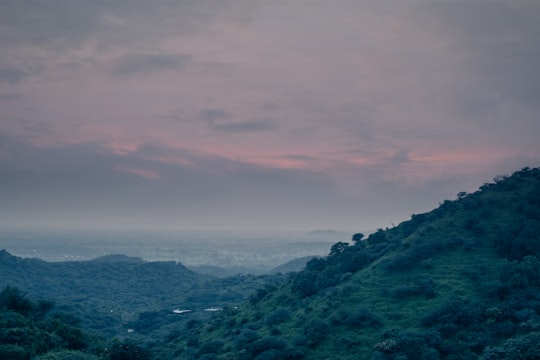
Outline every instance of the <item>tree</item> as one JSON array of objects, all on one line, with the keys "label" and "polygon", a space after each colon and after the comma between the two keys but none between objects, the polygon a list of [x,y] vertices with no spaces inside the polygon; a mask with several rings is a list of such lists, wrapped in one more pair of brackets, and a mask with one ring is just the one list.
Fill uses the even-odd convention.
[{"label": "tree", "polygon": [[59,351],[52,352],[33,358],[36,360],[98,360],[98,357],[94,355],[72,350],[63,350]]},{"label": "tree", "polygon": [[312,259],[306,264],[306,269],[309,271],[322,271],[327,265],[327,261],[323,258],[318,258],[316,257]]},{"label": "tree", "polygon": [[115,340],[111,348],[109,353],[107,355],[107,359],[112,360],[147,360],[151,358],[148,351],[129,341],[125,342],[121,342],[117,340]]},{"label": "tree", "polygon": [[293,292],[297,294],[302,298],[304,298],[316,294],[319,289],[317,287],[319,279],[316,272],[310,271],[304,271],[297,274],[293,279],[291,288]]},{"label": "tree", "polygon": [[357,233],[352,236],[352,240],[355,245],[359,245],[362,240],[364,236],[365,235],[361,233]]},{"label": "tree", "polygon": [[348,243],[342,242],[337,242],[339,243],[335,243],[331,248],[330,252],[330,256],[341,254],[349,247]]},{"label": "tree", "polygon": [[379,228],[376,232],[371,234],[367,239],[368,243],[372,246],[380,244],[386,242],[387,240],[385,231],[383,229]]},{"label": "tree", "polygon": [[31,301],[25,298],[26,294],[21,292],[17,287],[6,286],[0,293],[0,308],[5,308],[6,310],[10,310],[14,311],[23,315],[28,315],[32,311],[34,306]]}]

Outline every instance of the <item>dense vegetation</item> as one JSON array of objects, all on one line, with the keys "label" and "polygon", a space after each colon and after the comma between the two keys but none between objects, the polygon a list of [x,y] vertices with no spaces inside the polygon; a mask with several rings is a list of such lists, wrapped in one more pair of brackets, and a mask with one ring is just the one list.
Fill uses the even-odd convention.
[{"label": "dense vegetation", "polygon": [[[7,286],[0,293],[0,358],[6,360],[45,359],[92,359],[90,345],[93,341],[78,328],[78,321],[69,314],[56,312],[49,315],[53,302],[43,300],[36,302],[31,301],[17,288]],[[82,351],[89,351],[88,355]],[[98,352],[103,350],[93,349]]]},{"label": "dense vegetation", "polygon": [[[173,282],[178,271],[188,277],[177,264],[156,265],[158,284],[143,281],[148,274],[136,273],[134,261],[124,277],[114,277],[118,261],[109,264],[111,294],[118,291],[125,296],[135,285],[144,300],[123,299],[140,310],[124,321],[124,327],[136,330],[113,341],[90,337],[77,329],[75,320],[48,311],[51,304],[42,300],[28,305],[26,298],[10,286],[0,296],[2,319],[0,343],[3,351],[25,351],[26,356],[41,356],[45,359],[76,359],[80,357],[52,357],[57,353],[78,352],[82,359],[326,359],[539,359],[540,355],[540,170],[526,168],[509,176],[496,178],[473,194],[459,193],[455,201],[446,200],[436,209],[428,213],[411,215],[411,219],[389,229],[380,229],[366,238],[361,234],[354,234],[352,242],[344,241],[333,244],[327,257],[310,259],[304,270],[283,277],[269,278],[243,277],[204,281],[175,293],[160,290],[164,283]],[[171,298],[187,300],[186,290],[195,306],[222,304],[223,310],[210,315],[199,311],[173,318]],[[49,325],[52,320],[64,325],[77,341],[75,348]],[[243,296],[226,296],[227,291],[238,291],[244,295],[257,284],[258,288],[241,306],[233,306]],[[69,283],[87,297],[99,289]],[[29,329],[16,341],[6,334],[18,328]],[[25,289],[34,286],[33,282],[46,277],[48,273],[42,273],[22,285]],[[4,293],[15,294],[16,301],[6,301]],[[140,302],[150,302],[146,312]],[[56,342],[38,340],[48,336]],[[76,315],[84,314],[83,308]]]},{"label": "dense vegetation", "polygon": [[277,283],[282,275],[258,276],[242,275],[221,279],[212,276],[197,274],[176,262],[146,262],[141,259],[119,255],[110,255],[87,261],[47,262],[36,259],[22,259],[0,249],[0,289],[4,286],[15,286],[27,292],[29,296],[40,299],[55,299],[58,308],[73,314],[82,320],[81,324],[86,330],[110,337],[124,334],[137,323],[139,317],[150,317],[149,314],[155,314],[152,328],[160,328],[167,324],[186,320],[172,315],[172,310],[181,307],[185,309],[198,310],[213,307],[235,306],[245,300],[256,288],[268,283]]},{"label": "dense vegetation", "polygon": [[261,288],[240,309],[233,309],[201,326],[180,330],[169,338],[157,353],[159,358],[204,359],[524,359],[540,359],[540,169],[523,169],[508,177],[500,177],[471,194],[459,193],[456,201],[446,201],[429,213],[412,215],[410,219],[391,229],[379,230],[365,239],[360,233],[353,236],[353,242],[340,242],[331,247],[329,257],[312,259],[303,271],[291,275],[283,286]]}]

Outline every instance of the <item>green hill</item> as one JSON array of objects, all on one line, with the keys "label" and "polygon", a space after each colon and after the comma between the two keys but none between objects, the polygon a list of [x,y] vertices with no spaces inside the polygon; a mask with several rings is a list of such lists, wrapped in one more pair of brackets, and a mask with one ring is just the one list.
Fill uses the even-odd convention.
[{"label": "green hill", "polygon": [[227,310],[207,323],[180,328],[154,349],[158,358],[197,359],[498,359],[539,359],[540,352],[540,168],[526,168],[507,177],[500,177],[471,194],[459,193],[456,200],[443,202],[438,208],[428,213],[411,215],[411,219],[389,229],[380,229],[365,239],[360,234],[354,235],[352,244],[347,241],[336,243],[327,258],[317,258],[308,262],[304,270],[291,275],[282,286],[260,288],[242,307]]},{"label": "green hill", "polygon": [[156,337],[160,334],[150,334],[154,331],[165,332],[170,328],[182,325],[189,319],[176,316],[171,311],[179,307],[192,310],[194,313],[205,308],[231,306],[243,302],[256,288],[279,280],[279,276],[237,276],[223,279],[195,273],[178,262],[147,262],[141,259],[122,255],[109,255],[87,261],[47,262],[38,259],[16,257],[4,250],[0,250],[0,290],[8,286],[14,287],[36,299],[53,300],[56,304],[55,309],[69,312],[82,320],[81,324],[85,330],[106,337],[125,336],[128,329],[134,329],[145,334]]}]

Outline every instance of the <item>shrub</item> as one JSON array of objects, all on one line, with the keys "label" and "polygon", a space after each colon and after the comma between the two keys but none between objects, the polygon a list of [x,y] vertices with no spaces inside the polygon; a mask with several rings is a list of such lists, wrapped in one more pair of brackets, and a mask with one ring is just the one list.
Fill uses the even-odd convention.
[{"label": "shrub", "polygon": [[281,323],[289,319],[290,317],[290,312],[288,309],[284,308],[280,308],[276,310],[275,310],[266,316],[266,324],[270,326]]},{"label": "shrub", "polygon": [[325,320],[314,319],[307,323],[304,327],[304,334],[307,338],[306,345],[312,347],[316,346],[320,342],[327,336],[328,332],[329,323]]},{"label": "shrub", "polygon": [[80,329],[71,324],[75,324],[79,321],[72,316],[65,314],[57,314],[55,318],[51,319],[46,325],[46,328],[55,334],[59,336],[63,343],[63,346],[69,349],[76,350],[81,350],[87,347],[87,342],[85,336]]},{"label": "shrub", "polygon": [[42,355],[34,358],[34,360],[96,360],[100,359],[97,356],[77,351],[69,350],[62,350],[64,351],[53,352]]},{"label": "shrub", "polygon": [[474,304],[470,304],[460,299],[451,299],[422,317],[421,321],[424,326],[434,326],[439,329],[442,333],[447,334],[455,333],[457,329],[469,325],[482,318],[483,308]]},{"label": "shrub", "polygon": [[395,287],[393,291],[394,296],[398,299],[403,299],[407,297],[416,296],[424,296],[427,298],[431,298],[435,297],[434,282],[429,278],[420,277],[415,280],[413,284],[406,284]]},{"label": "shrub", "polygon": [[495,245],[499,254],[510,260],[520,260],[527,256],[533,256],[540,257],[540,221],[533,219],[520,219],[519,224],[514,231],[502,234],[496,241]]},{"label": "shrub", "polygon": [[387,242],[386,233],[384,230],[379,228],[375,233],[370,234],[366,241],[367,241],[370,246],[374,246],[383,243]]},{"label": "shrub", "polygon": [[234,341],[235,345],[239,348],[243,348],[248,344],[260,339],[260,335],[256,332],[252,330],[246,329],[240,332],[234,339]]},{"label": "shrub", "polygon": [[464,239],[455,235],[450,235],[446,237],[429,238],[431,239],[424,238],[419,239],[410,245],[407,250],[396,256],[385,261],[384,265],[386,269],[393,271],[398,270],[407,270],[418,264],[424,260],[428,259],[440,252],[441,250],[456,248],[464,243]]},{"label": "shrub", "polygon": [[291,349],[286,352],[286,357],[284,358],[291,360],[300,359],[304,359],[305,355],[305,353],[302,349],[296,348],[295,349]]},{"label": "shrub", "polygon": [[207,354],[211,353],[213,354],[217,353],[222,349],[225,344],[225,341],[221,339],[213,339],[208,342],[204,343],[201,347],[199,351],[200,354]]},{"label": "shrub", "polygon": [[364,234],[362,233],[356,233],[352,236],[352,240],[355,245],[360,246],[364,246],[365,244],[361,242],[364,237]]},{"label": "shrub", "polygon": [[300,298],[304,298],[316,294],[319,289],[317,288],[318,280],[318,274],[312,271],[304,271],[297,274],[294,278],[292,284],[292,289],[294,293],[298,294]]},{"label": "shrub", "polygon": [[366,251],[361,249],[357,251],[354,247],[355,251],[347,251],[339,256],[338,261],[339,272],[344,273],[355,272],[363,268],[370,263],[376,258]]},{"label": "shrub", "polygon": [[505,262],[502,267],[500,277],[503,284],[507,291],[514,289],[525,289],[529,288],[540,287],[540,261],[535,256],[525,256],[522,261]]},{"label": "shrub", "polygon": [[283,352],[275,349],[271,349],[263,352],[255,357],[254,360],[282,360],[283,358]]},{"label": "shrub", "polygon": [[335,243],[331,248],[330,252],[330,256],[334,256],[342,254],[344,252],[348,249],[349,245],[348,243],[342,242],[337,242],[339,243]]},{"label": "shrub", "polygon": [[502,360],[525,359],[536,359],[540,358],[540,332],[535,332],[530,334],[509,339],[499,346],[489,346],[485,348],[480,359],[485,360]]},{"label": "shrub", "polygon": [[150,359],[150,354],[147,350],[142,348],[131,341],[121,342],[116,339],[106,356],[107,359],[112,360],[146,360]]},{"label": "shrub", "polygon": [[430,330],[426,331],[408,330],[396,329],[385,333],[386,339],[375,346],[374,350],[385,353],[393,353],[396,359],[400,358],[404,355],[406,359],[440,359],[438,348],[442,341],[439,332]]},{"label": "shrub", "polygon": [[33,303],[29,300],[25,298],[26,294],[22,293],[17,287],[6,286],[0,293],[0,309],[11,310],[15,312],[19,313],[23,315],[28,315],[32,311],[34,307]]},{"label": "shrub", "polygon": [[306,270],[311,271],[321,271],[326,267],[327,263],[325,259],[323,258],[316,258],[318,257],[311,259],[306,265]]},{"label": "shrub", "polygon": [[342,320],[343,325],[353,328],[358,327],[364,327],[368,326],[373,327],[382,326],[382,321],[372,312],[368,308],[360,307],[355,311],[351,313],[346,315],[343,321]]},{"label": "shrub", "polygon": [[257,289],[255,293],[249,297],[249,299],[250,303],[255,304],[259,302],[265,298],[268,294],[275,290],[275,288],[276,287],[267,285],[263,288],[261,288]]},{"label": "shrub", "polygon": [[0,344],[0,359],[5,360],[31,360],[31,355],[29,351],[20,346],[11,344]]},{"label": "shrub", "polygon": [[283,339],[275,337],[267,336],[257,340],[252,343],[245,348],[253,355],[257,355],[271,350],[280,351],[286,348],[286,343]]}]

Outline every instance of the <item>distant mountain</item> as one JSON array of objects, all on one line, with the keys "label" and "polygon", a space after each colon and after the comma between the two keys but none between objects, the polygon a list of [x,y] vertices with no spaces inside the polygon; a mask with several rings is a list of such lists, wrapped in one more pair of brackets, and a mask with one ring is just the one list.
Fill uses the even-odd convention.
[{"label": "distant mountain", "polygon": [[294,259],[286,263],[276,267],[267,272],[270,274],[284,273],[283,274],[299,271],[303,269],[309,261],[315,258],[320,258],[320,256],[308,256]]},{"label": "distant mountain", "polygon": [[307,236],[311,237],[326,238],[338,238],[343,240],[348,239],[353,235],[351,234],[341,232],[334,230],[328,229],[326,230],[314,230],[307,233]]},{"label": "distant mountain", "polygon": [[171,335],[164,346],[153,348],[158,358],[246,359],[540,359],[540,168],[526,168],[509,176],[495,178],[493,183],[484,184],[474,194],[459,193],[454,201],[447,200],[431,212],[411,215],[411,219],[389,229],[376,231],[365,239],[352,244],[342,241],[332,245],[328,257],[309,260],[304,271],[293,273],[283,285],[262,287],[242,306],[225,312],[210,323]]},{"label": "distant mountain", "polygon": [[112,255],[107,255],[103,256],[90,260],[91,262],[100,263],[136,263],[141,264],[145,262],[142,258],[136,257],[132,257],[120,254],[110,254]]},{"label": "distant mountain", "polygon": [[224,278],[243,274],[262,275],[266,273],[264,269],[249,267],[222,267],[207,265],[199,265],[197,266],[189,266],[188,268],[196,273],[208,275],[215,276],[219,278]]}]

